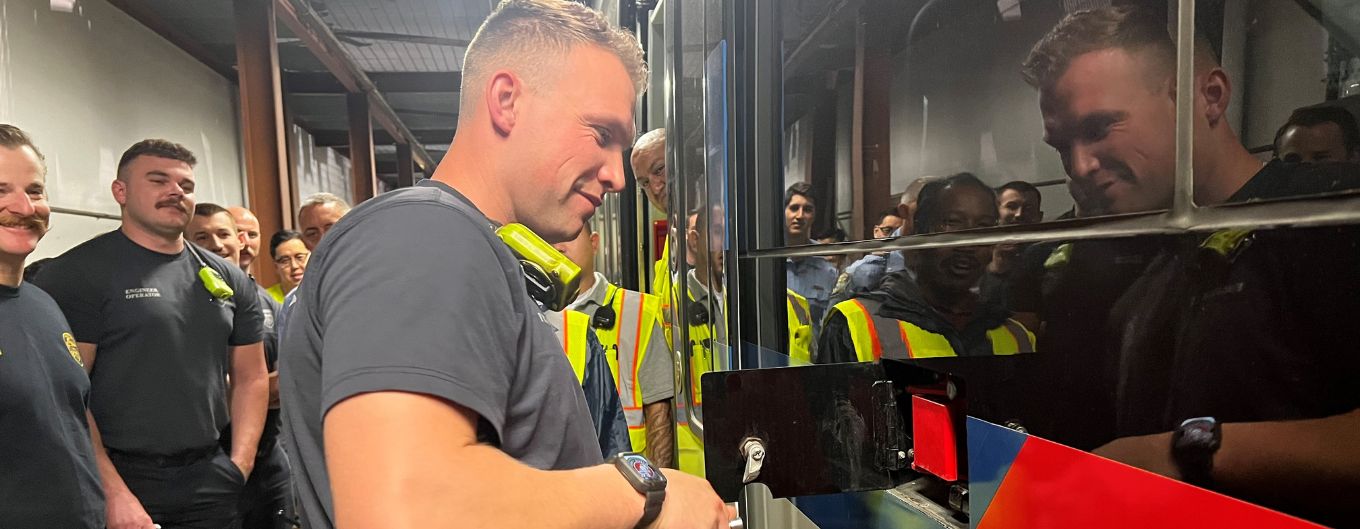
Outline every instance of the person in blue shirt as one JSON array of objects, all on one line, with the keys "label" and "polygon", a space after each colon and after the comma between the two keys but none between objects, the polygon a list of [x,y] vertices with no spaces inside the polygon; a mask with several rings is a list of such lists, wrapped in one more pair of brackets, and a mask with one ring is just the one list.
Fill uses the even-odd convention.
[{"label": "person in blue shirt", "polygon": [[[805,297],[808,301],[815,332],[819,326],[820,319],[827,309],[831,294],[839,275],[838,269],[830,261],[818,256],[788,258],[786,265],[786,276],[787,288]],[[816,214],[816,205],[811,195],[811,186],[805,182],[799,182],[790,186],[786,191],[784,202],[785,224],[785,241],[787,245],[794,246],[812,244],[811,236]]]}]

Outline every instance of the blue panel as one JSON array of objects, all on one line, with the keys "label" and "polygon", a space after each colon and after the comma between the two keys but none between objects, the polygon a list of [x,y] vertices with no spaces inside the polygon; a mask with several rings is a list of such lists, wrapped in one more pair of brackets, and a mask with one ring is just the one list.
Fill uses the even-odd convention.
[{"label": "blue panel", "polygon": [[969,468],[969,512],[973,527],[981,520],[1020,450],[1028,436],[1014,430],[969,416],[967,420],[967,444]]}]

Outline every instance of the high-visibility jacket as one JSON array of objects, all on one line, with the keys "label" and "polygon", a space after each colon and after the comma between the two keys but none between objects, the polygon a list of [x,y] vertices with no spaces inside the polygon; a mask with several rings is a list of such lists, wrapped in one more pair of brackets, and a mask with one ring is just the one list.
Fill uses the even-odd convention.
[{"label": "high-visibility jacket", "polygon": [[[714,354],[715,338],[726,341],[726,333],[715,329],[725,329],[725,298],[716,299],[717,314],[708,313],[709,297],[708,291],[695,277],[695,272],[691,270],[688,279],[687,298],[693,310],[688,311],[687,336],[690,350],[689,379],[683,382],[696,407],[695,414],[701,418],[702,394],[700,383],[703,374],[712,371]],[[703,440],[690,428],[687,398],[677,398],[677,456],[679,469],[699,477],[705,477],[704,447]],[[701,316],[695,313],[700,310],[706,313]],[[702,294],[696,298],[696,292]]]},{"label": "high-visibility jacket", "polygon": [[673,314],[674,296],[675,289],[670,268],[670,237],[666,237],[661,258],[654,263],[654,274],[651,286],[651,294],[657,297],[660,301],[660,307],[661,319],[668,346],[673,350],[672,327],[671,319]]},{"label": "high-visibility jacket", "polygon": [[607,356],[601,347],[592,354],[592,344],[590,326],[590,316],[573,310],[546,312],[545,316],[558,332],[559,339],[575,376],[580,384],[599,440],[602,456],[610,456],[629,449],[630,442],[626,420],[619,395],[608,369]]},{"label": "high-visibility jacket", "polygon": [[597,336],[604,348],[620,397],[628,427],[633,451],[642,452],[646,445],[646,430],[643,412],[643,389],[639,381],[639,371],[653,340],[664,340],[664,335],[652,336],[661,319],[661,301],[658,297],[620,288],[605,282],[605,301],[610,303],[615,315],[613,326],[608,329],[596,329]]},{"label": "high-visibility jacket", "polygon": [[[958,356],[946,336],[927,331],[912,323],[877,315],[879,302],[861,297],[838,303],[833,309],[844,315],[854,344],[857,362],[875,362],[886,354],[896,358],[907,358],[911,359]],[[994,355],[1008,355],[1034,352],[1035,335],[1014,319],[1007,319],[1002,325],[986,331]]]},{"label": "high-visibility jacket", "polygon": [[794,364],[805,364],[811,362],[812,322],[808,300],[792,290],[786,290],[787,314],[789,339],[788,352],[790,357]]}]

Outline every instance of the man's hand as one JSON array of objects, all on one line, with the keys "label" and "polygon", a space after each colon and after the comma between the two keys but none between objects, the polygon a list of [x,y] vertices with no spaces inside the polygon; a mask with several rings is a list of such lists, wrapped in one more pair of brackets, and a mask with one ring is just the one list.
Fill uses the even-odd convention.
[{"label": "man's hand", "polygon": [[1177,480],[1181,479],[1179,470],[1175,464],[1171,452],[1171,431],[1166,433],[1122,438],[1110,442],[1092,451],[1097,455],[1133,466]]},{"label": "man's hand", "polygon": [[130,493],[131,492],[108,497],[106,503],[107,529],[155,529],[155,525],[137,498]]},{"label": "man's hand", "polygon": [[736,516],[736,512],[720,499],[707,481],[679,471],[670,469],[661,469],[667,480],[666,494],[661,513],[648,529],[727,529],[730,523]]}]

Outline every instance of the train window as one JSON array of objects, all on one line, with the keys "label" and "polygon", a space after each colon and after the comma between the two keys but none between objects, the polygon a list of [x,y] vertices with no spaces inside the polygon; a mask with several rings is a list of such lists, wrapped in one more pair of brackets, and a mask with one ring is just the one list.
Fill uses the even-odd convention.
[{"label": "train window", "polygon": [[[1353,472],[1316,481],[1276,464],[1284,457],[1296,468],[1325,468],[1326,461],[1354,458],[1345,448],[1308,454],[1287,449],[1298,434],[1327,446],[1329,433],[1360,440],[1360,400],[1347,387],[1360,373],[1360,359],[1342,331],[1360,314],[1360,166],[1356,117],[1360,107],[1360,17],[1349,1],[1327,0],[1044,2],[841,2],[808,0],[782,3],[781,173],[766,185],[782,190],[782,216],[737,216],[780,236],[740,251],[741,262],[785,269],[787,292],[760,292],[768,301],[787,296],[786,310],[761,315],[767,325],[788,325],[788,353],[819,363],[891,359],[932,362],[985,356],[1007,366],[1005,383],[970,401],[970,414],[998,422],[1014,420],[1039,436],[1173,476],[1310,519],[1331,523],[1353,519],[1355,509],[1327,503],[1328,492],[1360,485]],[[1169,462],[1171,437],[1187,420],[1211,415],[1251,451],[1210,483]]]}]

